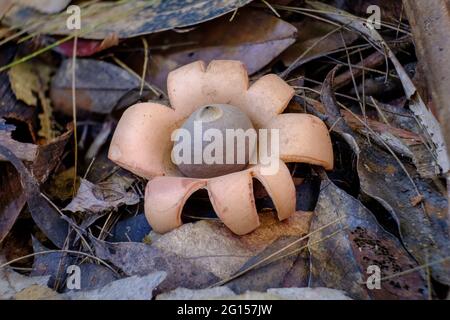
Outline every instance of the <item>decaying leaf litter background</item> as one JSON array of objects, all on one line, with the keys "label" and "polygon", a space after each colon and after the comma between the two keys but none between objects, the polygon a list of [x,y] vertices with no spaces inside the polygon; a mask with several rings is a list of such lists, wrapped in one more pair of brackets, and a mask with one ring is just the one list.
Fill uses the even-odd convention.
[{"label": "decaying leaf litter background", "polygon": [[[81,7],[83,29],[77,34],[65,29],[67,1],[3,0],[0,7],[0,297],[4,299],[152,299],[255,298],[276,299],[446,299],[450,282],[450,240],[446,174],[448,167],[444,139],[449,143],[449,42],[442,29],[450,30],[450,9],[441,1],[426,2],[362,0],[354,1],[249,0],[195,1],[72,1]],[[290,165],[298,193],[297,212],[287,222],[278,222],[264,188],[255,181],[255,193],[262,226],[249,235],[236,237],[217,220],[205,195],[198,191],[189,200],[183,212],[185,225],[163,236],[152,231],[143,214],[143,193],[145,181],[114,165],[106,157],[110,137],[123,110],[139,101],[166,100],[165,79],[169,71],[194,60],[235,59],[245,62],[252,80],[274,71],[295,87],[297,94],[286,112],[309,112],[323,118],[332,133],[336,165],[332,173],[298,163]],[[67,290],[67,266],[77,264],[82,270],[82,291]],[[382,269],[381,290],[367,290],[368,266],[376,264]],[[368,5],[381,6],[382,29],[376,30],[366,27]],[[74,115],[72,95],[75,83],[76,111]]]}]

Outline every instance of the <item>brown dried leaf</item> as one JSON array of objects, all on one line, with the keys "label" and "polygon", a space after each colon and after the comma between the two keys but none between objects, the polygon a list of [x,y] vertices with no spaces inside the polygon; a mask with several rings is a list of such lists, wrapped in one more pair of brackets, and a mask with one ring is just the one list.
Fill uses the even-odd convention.
[{"label": "brown dried leaf", "polygon": [[[297,30],[294,26],[270,14],[261,11],[241,9],[231,22],[228,16],[204,24],[192,31],[180,34],[174,33],[166,34],[149,40],[156,45],[160,42],[162,47],[169,46],[169,50],[163,50],[159,53],[152,56],[152,60],[147,77],[148,82],[154,83],[161,88],[166,88],[167,74],[175,68],[194,61],[201,60],[208,63],[212,60],[238,60],[244,63],[250,75],[256,73],[272,61],[295,41]],[[141,72],[143,57],[139,55],[130,59],[130,63],[136,71]],[[177,43],[191,45],[176,46]]]},{"label": "brown dried leaf", "polygon": [[[2,119],[0,119],[0,145],[1,145],[9,149],[14,150],[15,155],[22,160],[31,162],[35,161],[37,156],[39,146],[31,143],[25,143],[17,141],[12,138],[12,133],[15,129],[15,125],[9,125]],[[7,159],[0,155],[0,161],[4,161]]]},{"label": "brown dried leaf", "polygon": [[98,213],[109,210],[116,210],[121,205],[133,205],[139,203],[139,195],[132,191],[126,191],[123,185],[116,182],[103,182],[96,184],[94,184],[84,179],[81,179],[81,183],[76,195],[68,205],[63,209],[74,212],[81,212]]},{"label": "brown dried leaf", "polygon": [[337,187],[330,181],[326,179],[322,182],[319,199],[311,227],[311,232],[335,220],[341,218],[335,225],[314,233],[309,239],[309,245],[311,257],[311,286],[322,286],[336,288],[346,291],[352,298],[359,299],[425,299],[427,291],[426,282],[420,273],[416,271],[385,281],[381,281],[381,289],[371,290],[366,287],[366,282],[371,274],[367,271],[369,266],[374,265],[380,268],[382,278],[416,267],[417,264],[404,249],[401,243],[393,236],[380,227],[372,213],[358,201]]},{"label": "brown dried leaf", "polygon": [[332,33],[337,27],[323,21],[307,17],[299,23],[295,23],[294,25],[299,31],[296,42],[285,51],[281,56],[282,61],[286,66],[290,66],[300,55],[306,61],[324,56],[336,50],[345,47],[342,38],[343,37],[346,45],[350,46],[359,36],[357,33],[343,29],[341,30],[342,34],[339,31]]},{"label": "brown dried leaf", "polygon": [[[24,191],[20,172],[21,168],[28,168],[32,173],[33,177],[29,178],[33,180],[36,178],[39,182],[44,182],[55,167],[59,162],[60,157],[71,134],[71,130],[45,145],[37,145],[15,141],[11,137],[11,132],[14,126],[6,125],[0,118],[0,145],[3,149],[12,150],[17,157],[25,161],[25,166],[20,162],[20,168],[15,165],[16,169],[8,163],[1,162],[10,160],[7,154],[0,152],[0,164],[1,169],[0,180],[0,243],[8,233],[24,206],[28,196],[30,196],[29,192]],[[41,214],[45,214],[44,212],[36,209],[36,219],[42,219]],[[29,174],[27,169],[24,174]],[[37,195],[33,190],[33,196]]]},{"label": "brown dried leaf", "polygon": [[19,175],[12,165],[0,162],[0,242],[1,244],[14,224],[17,218],[26,202],[26,198],[21,186]]},{"label": "brown dried leaf", "polygon": [[[39,185],[35,178],[25,166],[19,158],[10,150],[0,144],[0,154],[3,158],[8,160],[15,168],[18,172],[20,176],[21,184],[24,190],[27,199],[28,207],[33,219],[38,226],[55,245],[61,248],[63,245],[66,239],[68,231],[68,224],[50,204],[45,199],[40,192]],[[48,166],[48,161],[45,165]]]}]

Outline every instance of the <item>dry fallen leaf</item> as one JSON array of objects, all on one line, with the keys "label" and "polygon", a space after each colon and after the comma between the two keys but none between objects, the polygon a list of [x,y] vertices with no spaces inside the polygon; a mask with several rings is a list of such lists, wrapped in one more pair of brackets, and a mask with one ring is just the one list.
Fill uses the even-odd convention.
[{"label": "dry fallen leaf", "polygon": [[[368,266],[375,266],[380,267],[380,277],[384,278],[417,267],[417,263],[404,248],[398,239],[383,229],[378,223],[373,214],[356,199],[352,197],[326,178],[322,183],[319,198],[311,226],[311,231],[318,230],[309,239],[309,249],[311,256],[311,274],[310,285],[332,287],[346,291],[352,298],[359,299],[423,299],[427,297],[428,288],[424,277],[418,270],[414,271],[387,281],[380,281],[380,290],[372,290],[365,285],[367,280],[370,284]],[[336,220],[336,217],[342,219],[328,228],[320,230],[322,226]]]},{"label": "dry fallen leaf", "polygon": [[323,3],[315,1],[308,1],[308,4],[317,10],[323,11],[327,17],[351,28],[371,39],[372,43],[376,44],[380,50],[386,51],[387,55],[394,66],[400,79],[407,98],[409,101],[409,108],[415,115],[419,121],[422,127],[427,139],[433,147],[432,151],[434,155],[438,168],[436,173],[447,173],[450,168],[450,162],[441,128],[437,120],[424,103],[410,77],[391,49],[376,29],[371,27],[363,20],[344,11]]},{"label": "dry fallen leaf", "polygon": [[[113,64],[101,61],[89,59],[77,59],[76,66],[76,94],[77,108],[81,110],[104,114],[109,114],[123,96],[132,90],[139,91],[140,83],[139,79],[125,70]],[[67,114],[72,114],[72,100],[71,96],[72,84],[72,59],[65,60],[53,78],[51,88],[50,94],[55,110],[61,111]]]},{"label": "dry fallen leaf", "polygon": [[[136,0],[117,3],[112,1],[92,2],[83,8],[83,24],[91,27],[84,31],[83,38],[104,40],[111,33],[116,33],[119,38],[128,38],[196,24],[220,16],[237,9],[253,0],[205,0],[189,2],[176,0]],[[48,19],[46,26],[40,26],[39,32],[48,34],[63,35],[71,34],[72,30],[66,29],[66,16],[49,18],[35,12],[30,12],[21,7],[12,9],[5,17],[5,23],[9,25],[21,25],[24,19]]]},{"label": "dry fallen leaf", "polygon": [[45,95],[49,88],[50,77],[53,70],[50,66],[40,62],[32,61],[34,62],[29,62],[21,63],[11,68],[8,73],[11,87],[17,99],[21,100],[29,106],[37,107],[39,101],[43,111],[39,114],[40,126],[39,135],[49,141],[56,137],[56,133],[54,130],[54,125],[51,102],[49,98]]},{"label": "dry fallen leaf", "polygon": [[314,59],[327,55],[336,50],[344,47],[344,44],[350,46],[359,36],[357,33],[343,29],[338,30],[338,27],[323,21],[311,18],[307,18],[293,25],[299,30],[297,38],[295,43],[282,53],[280,57],[286,66],[290,66],[300,55],[305,62]]},{"label": "dry fallen leaf", "polygon": [[[152,60],[147,77],[148,82],[154,83],[161,88],[166,88],[167,74],[176,68],[188,63],[200,60],[208,63],[212,60],[240,60],[245,64],[249,74],[254,74],[267,65],[295,41],[297,30],[294,26],[270,14],[261,11],[241,9],[231,22],[228,16],[206,23],[187,33],[178,34],[173,32],[164,36],[156,35],[155,39],[150,38],[149,41],[157,44],[161,41],[161,48],[167,46],[169,50],[162,50],[152,55]],[[129,63],[136,71],[141,72],[143,60],[142,54],[129,56]],[[181,44],[186,43],[180,47],[176,47],[177,43]]]},{"label": "dry fallen leaf", "polygon": [[27,105],[37,107],[37,98],[36,94],[39,89],[39,80],[38,75],[34,72],[34,68],[32,63],[22,63],[12,67],[9,71],[9,76],[12,89],[17,99],[21,100],[27,104]]},{"label": "dry fallen leaf", "polygon": [[40,191],[38,182],[17,156],[15,156],[13,152],[0,144],[0,155],[11,163],[19,173],[20,179],[27,201],[29,210],[34,221],[37,225],[54,244],[60,248],[64,245],[68,232],[68,224],[53,207],[49,204]]},{"label": "dry fallen leaf", "polygon": [[304,212],[297,212],[290,218],[281,222],[275,217],[273,212],[260,214],[260,227],[250,234],[243,236],[238,236],[234,234],[220,222],[206,221],[205,220],[194,223],[185,224],[169,233],[162,235],[158,235],[152,231],[153,245],[168,254],[175,254],[183,258],[194,260],[196,264],[211,272],[222,279],[227,278],[237,271],[251,258],[264,250],[269,245],[281,236],[295,236],[299,237],[308,233],[311,214]]},{"label": "dry fallen leaf", "polygon": [[97,213],[109,210],[115,210],[119,206],[124,204],[129,205],[133,205],[139,203],[139,195],[132,191],[126,191],[122,185],[116,182],[105,182],[94,184],[82,178],[80,185],[76,195],[68,205],[63,209],[74,212],[80,212]]},{"label": "dry fallen leaf", "polygon": [[[47,288],[47,283],[49,279],[49,276],[37,277],[30,277],[22,275],[18,273],[7,268],[0,268],[0,300],[5,300],[14,298],[16,294],[17,294],[23,290],[35,286],[43,287]],[[6,260],[0,255],[0,264],[3,264]]]},{"label": "dry fallen leaf", "polygon": [[71,300],[151,300],[153,296],[153,291],[166,277],[166,272],[156,272],[143,276],[134,276],[114,281],[101,288],[88,291],[73,291],[66,294],[63,296]]},{"label": "dry fallen leaf", "polygon": [[0,162],[0,238],[0,243],[2,243],[5,238],[9,233],[26,202],[26,198],[21,185],[19,175],[15,169],[11,164]]},{"label": "dry fallen leaf", "polygon": [[128,276],[137,275],[144,275],[158,271],[163,271],[167,273],[167,277],[158,288],[158,291],[163,292],[174,289],[178,287],[182,287],[195,289],[204,288],[216,283],[219,279],[210,272],[206,270],[194,260],[181,257],[171,253],[165,252],[151,245],[135,242],[128,242],[110,243],[91,238],[93,242],[96,256],[107,261],[119,268]]}]

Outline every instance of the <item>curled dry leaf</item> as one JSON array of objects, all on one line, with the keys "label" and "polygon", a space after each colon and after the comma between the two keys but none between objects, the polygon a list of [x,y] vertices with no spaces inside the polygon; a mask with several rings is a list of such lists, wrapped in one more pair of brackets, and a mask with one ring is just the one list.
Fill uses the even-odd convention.
[{"label": "curled dry leaf", "polygon": [[74,212],[81,212],[98,213],[109,210],[116,210],[121,205],[133,205],[139,203],[139,195],[132,191],[126,191],[123,185],[117,182],[111,181],[103,182],[96,184],[94,184],[82,178],[80,185],[76,195],[68,205],[63,209]]},{"label": "curled dry leaf", "polygon": [[311,256],[311,286],[321,286],[337,288],[346,291],[352,298],[359,299],[425,299],[427,292],[426,282],[420,272],[416,271],[381,282],[381,290],[369,290],[366,284],[369,276],[368,267],[373,265],[379,267],[382,278],[416,267],[417,263],[412,259],[399,241],[392,235],[379,226],[373,214],[357,200],[338,188],[329,180],[325,179],[322,183],[318,202],[311,226],[311,233],[338,218],[342,219],[332,226],[312,234],[309,240],[309,248]]},{"label": "curled dry leaf", "polygon": [[[60,136],[51,140],[44,144],[38,145],[32,143],[20,142],[13,139],[12,134],[16,127],[13,125],[6,124],[4,120],[0,118],[0,145],[12,150],[15,156],[24,161],[31,171],[34,177],[35,177],[41,182],[45,181],[58,162],[66,144],[72,133],[72,129],[71,128]],[[0,161],[10,161],[2,154],[0,154]]]},{"label": "curled dry leaf", "polygon": [[[22,160],[31,162],[35,161],[38,153],[39,146],[31,143],[25,143],[17,141],[12,138],[12,132],[17,128],[13,125],[6,124],[6,122],[2,119],[0,119],[0,144],[14,151],[15,155]],[[0,156],[0,160],[4,161],[7,159],[3,156]]]},{"label": "curled dry leaf", "polygon": [[[45,145],[36,145],[29,143],[23,143],[12,139],[11,134],[14,129],[13,125],[6,125],[4,121],[0,119],[0,146],[5,149],[14,150],[15,156],[25,161],[25,167],[20,161],[20,167],[27,171],[24,174],[30,174],[27,170],[31,170],[32,180],[36,179],[40,182],[44,182],[57,164],[71,133],[71,130],[57,138],[52,140]],[[1,197],[0,204],[0,242],[4,239],[13,225],[24,206],[29,193],[24,186],[19,167],[2,161],[10,161],[7,155],[0,151],[0,165],[1,169],[0,180],[0,193]],[[36,209],[34,217],[39,220],[44,219],[45,212]],[[31,194],[36,195],[39,190],[35,188],[37,184],[31,188],[35,191]],[[35,181],[29,183],[38,183]]]},{"label": "curled dry leaf", "polygon": [[18,157],[10,150],[0,144],[0,155],[11,163],[19,173],[21,184],[23,188],[31,215],[36,224],[53,243],[60,248],[63,246],[68,233],[68,224],[52,206],[47,201],[42,195],[40,191],[38,182],[29,171]]}]

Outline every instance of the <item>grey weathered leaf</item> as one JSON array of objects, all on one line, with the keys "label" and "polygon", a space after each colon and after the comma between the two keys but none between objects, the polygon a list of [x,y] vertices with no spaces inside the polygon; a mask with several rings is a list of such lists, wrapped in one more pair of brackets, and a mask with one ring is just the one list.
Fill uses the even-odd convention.
[{"label": "grey weathered leaf", "polygon": [[166,272],[156,272],[143,276],[134,276],[117,280],[108,284],[105,286],[97,289],[86,291],[74,291],[64,294],[65,297],[72,300],[152,300],[154,290],[166,277]]},{"label": "grey weathered leaf", "polygon": [[196,289],[206,287],[218,281],[219,279],[196,263],[194,259],[188,259],[169,253],[163,251],[153,246],[144,243],[128,242],[110,243],[91,238],[94,244],[95,252],[99,258],[110,261],[114,265],[119,268],[127,275],[144,275],[158,271],[166,271],[167,277],[158,288],[159,291],[165,291],[174,289],[178,287],[183,287]]},{"label": "grey weathered leaf", "polygon": [[[35,285],[40,286],[46,287],[50,276],[30,277],[22,275],[18,273],[7,268],[0,268],[0,300],[12,299],[16,294],[25,289]],[[0,256],[0,264],[4,263],[5,261],[4,257]]]},{"label": "grey weathered leaf", "polygon": [[[139,79],[125,70],[113,64],[101,61],[88,59],[77,59],[75,76],[76,88],[77,108],[85,111],[89,111],[97,113],[107,114],[111,112],[118,102],[125,94],[134,89],[139,90],[140,83]],[[72,114],[72,100],[71,96],[72,84],[72,59],[66,59],[62,64],[53,78],[51,86],[50,95],[56,111],[59,110],[68,114]]]}]

